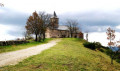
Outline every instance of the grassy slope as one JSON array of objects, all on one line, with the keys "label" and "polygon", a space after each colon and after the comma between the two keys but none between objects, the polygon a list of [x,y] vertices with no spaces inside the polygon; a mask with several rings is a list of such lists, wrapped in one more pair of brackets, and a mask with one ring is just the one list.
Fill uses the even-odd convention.
[{"label": "grassy slope", "polygon": [[50,38],[48,39],[47,39],[43,42],[44,41],[40,42],[37,42],[33,41],[29,43],[22,44],[16,45],[4,46],[0,46],[0,53],[12,51],[23,49],[27,48],[38,45],[46,43],[50,41],[51,40],[53,39]]},{"label": "grassy slope", "polygon": [[81,44],[85,41],[81,40],[79,42],[79,39],[72,39],[68,38],[66,39],[62,39],[62,41],[58,44],[55,46],[49,49],[44,51],[40,54],[39,55],[31,56],[31,57],[26,59],[18,64],[14,66],[8,66],[1,68],[0,67],[0,71],[8,71],[6,70],[11,71],[104,71],[102,70],[107,71],[118,71],[116,70],[120,71],[120,64],[119,64],[115,62],[114,61],[114,65],[112,65],[110,64],[110,60],[109,56],[106,55],[98,51],[94,51],[86,48]]}]

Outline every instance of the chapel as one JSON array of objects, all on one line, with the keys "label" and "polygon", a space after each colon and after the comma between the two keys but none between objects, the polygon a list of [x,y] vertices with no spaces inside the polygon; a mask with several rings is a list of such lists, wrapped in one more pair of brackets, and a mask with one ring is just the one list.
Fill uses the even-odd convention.
[{"label": "chapel", "polygon": [[[46,38],[66,38],[70,37],[70,36],[69,32],[70,34],[68,27],[65,25],[59,25],[59,19],[56,14],[54,10],[54,14],[53,15],[50,19],[49,27],[47,29],[45,34]],[[72,37],[79,38],[83,38],[83,33],[80,31],[76,32],[78,33],[74,33],[74,31]]]}]

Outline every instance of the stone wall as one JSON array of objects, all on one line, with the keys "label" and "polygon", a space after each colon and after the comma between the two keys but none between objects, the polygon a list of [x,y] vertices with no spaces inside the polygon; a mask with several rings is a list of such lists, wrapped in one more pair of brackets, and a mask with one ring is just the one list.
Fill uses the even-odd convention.
[{"label": "stone wall", "polygon": [[61,38],[65,38],[69,37],[69,31],[65,30],[60,30],[59,33],[60,31],[60,36]]},{"label": "stone wall", "polygon": [[[46,34],[46,38],[65,38],[70,37],[69,32],[68,30],[55,30],[47,29]],[[76,34],[74,33],[73,32],[72,37],[78,38],[82,38],[83,40],[83,36],[84,36],[82,32],[80,32]]]},{"label": "stone wall", "polygon": [[51,30],[50,34],[51,38],[59,38],[60,36],[60,34],[58,30]]},{"label": "stone wall", "polygon": [[20,44],[29,43],[29,41],[0,41],[0,46],[2,46],[13,45]]},{"label": "stone wall", "polygon": [[47,29],[46,33],[44,34],[46,34],[46,38],[62,38],[69,37],[69,31],[63,30],[55,30]]}]

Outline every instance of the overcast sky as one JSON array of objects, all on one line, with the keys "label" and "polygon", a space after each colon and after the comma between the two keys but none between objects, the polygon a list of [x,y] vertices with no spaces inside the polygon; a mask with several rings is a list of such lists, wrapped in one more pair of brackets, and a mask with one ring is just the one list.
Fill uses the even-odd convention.
[{"label": "overcast sky", "polygon": [[[117,31],[118,33],[120,30],[120,0],[0,0],[0,3],[3,3],[4,5],[4,7],[0,7],[0,28],[3,28],[1,29],[0,30],[0,36],[4,36],[5,35],[8,37],[9,34],[9,37],[15,37],[22,36],[22,34],[24,31],[24,27],[26,23],[28,17],[35,11],[39,12],[40,11],[44,11],[48,13],[53,14],[53,13],[55,10],[60,20],[60,24],[64,24],[66,19],[73,19],[77,20],[82,27],[82,31],[85,32],[85,31],[94,32],[106,32],[106,28],[111,27]],[[1,41],[3,38],[0,39]]]}]

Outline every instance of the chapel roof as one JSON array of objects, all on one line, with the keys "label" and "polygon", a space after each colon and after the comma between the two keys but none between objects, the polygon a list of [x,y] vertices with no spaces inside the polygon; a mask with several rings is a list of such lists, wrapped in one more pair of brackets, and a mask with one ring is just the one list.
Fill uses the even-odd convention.
[{"label": "chapel roof", "polygon": [[69,30],[67,26],[62,25],[58,25],[60,26],[56,29],[61,30]]}]

